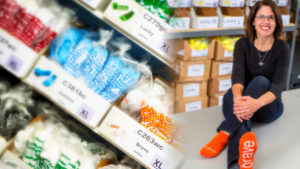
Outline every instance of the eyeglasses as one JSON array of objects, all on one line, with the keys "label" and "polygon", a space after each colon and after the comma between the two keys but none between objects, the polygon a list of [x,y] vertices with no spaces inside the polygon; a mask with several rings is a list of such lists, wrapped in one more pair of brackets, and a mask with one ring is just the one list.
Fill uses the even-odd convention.
[{"label": "eyeglasses", "polygon": [[268,21],[273,22],[275,21],[275,16],[273,15],[266,16],[264,15],[256,15],[256,18],[259,20],[263,20],[267,19]]}]

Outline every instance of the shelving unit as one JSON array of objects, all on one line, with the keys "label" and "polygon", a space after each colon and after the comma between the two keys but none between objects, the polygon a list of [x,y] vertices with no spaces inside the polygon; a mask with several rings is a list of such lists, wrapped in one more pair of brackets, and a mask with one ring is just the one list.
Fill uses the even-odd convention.
[{"label": "shelving unit", "polygon": [[[79,121],[85,126],[96,134],[117,147],[121,151],[131,157],[146,168],[150,168],[173,169],[178,167],[182,161],[183,157],[181,152],[170,144],[148,130],[115,106],[102,100],[99,96],[91,90],[87,88],[84,84],[62,70],[60,66],[53,62],[45,56],[39,56],[34,61],[30,61],[30,65],[26,67],[26,71],[22,71],[22,76],[18,76],[17,72],[11,71],[11,73],[30,86],[37,92],[52,102]],[[128,52],[133,58],[139,61],[147,61],[147,64],[150,65],[153,74],[162,78],[171,84],[174,80],[175,70],[172,64],[152,49],[139,40],[133,37],[116,24],[105,17],[103,11],[93,10],[85,5],[80,0],[71,0],[67,1],[61,0],[57,1],[63,6],[70,7],[75,11],[77,18],[89,28],[96,30],[100,28],[114,31],[113,39],[124,39],[130,43],[132,47]],[[46,78],[36,76],[35,71],[38,67],[46,70],[50,70],[53,74],[58,75],[53,85],[46,86],[42,83]],[[117,126],[119,124],[126,129],[120,130],[126,134],[118,137],[114,134],[114,129],[106,125],[115,121]],[[86,97],[83,99],[79,97],[77,92],[67,90],[75,87],[79,91],[85,94]],[[84,104],[85,114],[80,115],[80,110]],[[4,56],[13,55],[15,51],[11,51]],[[23,54],[16,54],[20,59]],[[1,57],[4,53],[0,53],[0,61],[2,61]],[[94,110],[93,113],[90,114],[89,110]],[[10,70],[2,64],[5,69]],[[125,141],[123,137],[127,138]]]},{"label": "shelving unit", "polygon": [[[215,29],[194,29],[175,31],[170,31],[170,32],[167,36],[167,38],[173,39],[186,38],[203,37],[216,36],[237,35],[245,35],[244,28],[217,28]],[[288,76],[286,84],[286,89],[289,90],[290,88],[292,72],[292,68],[294,53],[295,49],[296,37],[297,32],[298,22],[294,22],[296,23],[290,23],[289,25],[285,25],[284,28],[284,32],[291,32],[292,34],[292,38],[290,42],[291,51],[290,60],[290,66],[288,72]],[[296,8],[295,21],[298,21],[298,15],[300,7],[300,3],[296,0],[294,0],[291,2]]]},{"label": "shelving unit", "polygon": [[[100,8],[100,10],[94,10],[90,8],[79,0],[72,0],[66,1],[62,0],[58,0],[59,3],[65,6],[70,6],[68,7],[74,8],[80,21],[81,21],[93,28],[97,28],[99,27],[110,30],[114,30],[114,34],[115,34],[113,38],[122,38],[127,40],[131,43],[132,47],[129,51],[132,57],[139,61],[145,61],[149,64],[154,75],[160,76],[167,81],[171,83],[174,81],[174,76],[176,76],[175,69],[172,63],[164,58],[163,56],[144,44],[145,43],[137,39],[123,30],[126,28],[122,28],[115,23],[111,21],[104,16],[104,9]],[[108,3],[104,3],[107,8]],[[108,2],[110,1],[105,0]]]}]

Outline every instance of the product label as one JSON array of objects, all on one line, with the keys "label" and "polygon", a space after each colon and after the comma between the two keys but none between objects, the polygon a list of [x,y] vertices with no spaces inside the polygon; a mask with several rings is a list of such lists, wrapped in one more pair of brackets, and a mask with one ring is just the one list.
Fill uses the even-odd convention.
[{"label": "product label", "polygon": [[202,57],[207,56],[208,52],[208,48],[201,50],[192,50],[192,55],[191,53],[192,57]]},{"label": "product label", "polygon": [[233,57],[233,52],[232,51],[224,50],[224,57]]},{"label": "product label", "polygon": [[100,3],[102,0],[80,0],[82,1],[88,5],[89,6],[93,8],[97,8]]},{"label": "product label", "polygon": [[194,6],[201,7],[217,7],[218,3],[218,0],[194,0],[193,3]]},{"label": "product label", "polygon": [[219,96],[218,99],[218,106],[222,106],[223,102],[223,96]]},{"label": "product label", "polygon": [[233,73],[232,72],[232,67],[233,63],[223,63],[225,64],[220,64],[219,67],[219,75],[225,75]]},{"label": "product label", "polygon": [[182,7],[182,8],[186,7],[190,7],[191,5],[191,0],[168,0],[168,3],[171,7],[176,8]]},{"label": "product label", "polygon": [[27,74],[35,60],[39,58],[38,57],[36,53],[25,45],[20,41],[16,39],[3,30],[0,29],[0,64],[9,71],[18,77],[22,78],[23,77]]},{"label": "product label", "polygon": [[11,55],[9,58],[6,63],[6,67],[10,69],[10,70],[16,74],[18,73],[23,63],[22,62],[20,59],[12,54]]},{"label": "product label", "polygon": [[188,17],[172,17],[169,24],[174,30],[180,30],[189,29],[190,27],[190,18]]},{"label": "product label", "polygon": [[33,70],[25,80],[26,82],[46,95],[55,103],[63,108],[69,113],[90,126],[95,127],[107,112],[111,105],[110,103],[96,93],[95,93],[90,89],[83,83],[74,78],[69,74],[62,69],[62,67],[53,61],[43,56],[38,62]]},{"label": "product label", "polygon": [[143,126],[136,122],[133,118],[129,117],[126,113],[115,107],[113,107],[101,124],[97,130],[103,135],[111,139],[113,143],[117,144],[119,146],[126,152],[145,164],[147,168],[156,169],[170,169],[177,168],[182,156],[179,152],[167,143]]},{"label": "product label", "polygon": [[225,80],[220,80],[219,85],[219,92],[226,91],[231,87],[231,80],[229,79]]},{"label": "product label", "polygon": [[[150,48],[156,52],[162,57],[168,61],[172,62],[177,58],[171,55],[171,45],[165,38],[165,34],[172,28],[164,20],[158,17],[147,10],[134,1],[128,0],[113,0],[105,11],[104,14],[105,19],[110,21],[119,28],[132,36],[141,43]],[[122,9],[120,9],[112,4],[117,4]]]},{"label": "product label", "polygon": [[223,21],[222,26],[224,28],[230,28],[239,27],[243,27],[244,17],[223,17]]},{"label": "product label", "polygon": [[200,101],[196,102],[188,103],[185,105],[185,108],[186,112],[195,111],[196,110],[200,110],[202,107],[202,102]]},{"label": "product label", "polygon": [[79,109],[77,114],[83,119],[88,122],[90,122],[95,112],[95,110],[87,105],[86,104],[82,104]]},{"label": "product label", "polygon": [[153,159],[150,164],[151,164],[151,166],[155,169],[167,169],[168,163],[164,158],[159,155],[156,155]]},{"label": "product label", "polygon": [[3,169],[30,169],[30,167],[25,163],[17,156],[13,153],[9,151],[4,151],[6,152],[2,155],[0,163],[0,168]]},{"label": "product label", "polygon": [[200,95],[200,91],[199,88],[200,90],[200,85],[198,84],[191,84],[189,85],[184,85],[183,88],[183,97],[199,96]]},{"label": "product label", "polygon": [[200,77],[204,75],[205,65],[203,64],[199,65],[192,65],[188,66],[188,77],[197,77],[201,76]]}]

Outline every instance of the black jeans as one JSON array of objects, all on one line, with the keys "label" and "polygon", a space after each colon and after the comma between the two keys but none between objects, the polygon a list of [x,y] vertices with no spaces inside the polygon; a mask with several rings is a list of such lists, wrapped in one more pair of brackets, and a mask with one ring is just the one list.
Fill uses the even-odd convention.
[{"label": "black jeans", "polygon": [[[242,135],[247,132],[251,130],[251,122],[259,122],[268,123],[273,121],[280,117],[283,111],[283,106],[281,98],[276,99],[275,101],[263,107],[256,112],[255,112],[253,116],[250,120],[246,121],[240,122],[233,113],[233,96],[231,88],[223,97],[223,104],[222,108],[225,119],[218,128],[217,131],[224,130],[230,134],[228,145],[228,155],[227,160],[229,165],[233,162],[238,160],[239,156],[239,141]],[[271,84],[269,80],[262,76],[257,76],[250,82],[244,91],[243,96],[250,96],[254,98],[258,98],[269,90]]]}]

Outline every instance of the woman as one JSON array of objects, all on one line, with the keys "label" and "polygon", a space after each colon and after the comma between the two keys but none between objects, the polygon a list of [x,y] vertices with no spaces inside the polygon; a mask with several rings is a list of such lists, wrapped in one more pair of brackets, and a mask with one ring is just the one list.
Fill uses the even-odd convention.
[{"label": "woman", "polygon": [[285,87],[290,55],[290,49],[283,36],[283,28],[280,13],[278,8],[274,2],[270,0],[263,0],[256,3],[250,12],[246,26],[246,37],[238,40],[235,46],[234,55],[232,79],[232,88],[225,94],[223,102],[223,112],[225,119],[217,129],[218,133],[210,142],[201,149],[200,154],[208,158],[217,156],[224,148],[228,144],[228,169],[246,169],[253,168],[254,160],[254,156],[257,146],[256,137],[251,130],[251,121],[268,123],[273,121],[280,117],[283,111],[283,105],[281,101],[281,94]]}]

